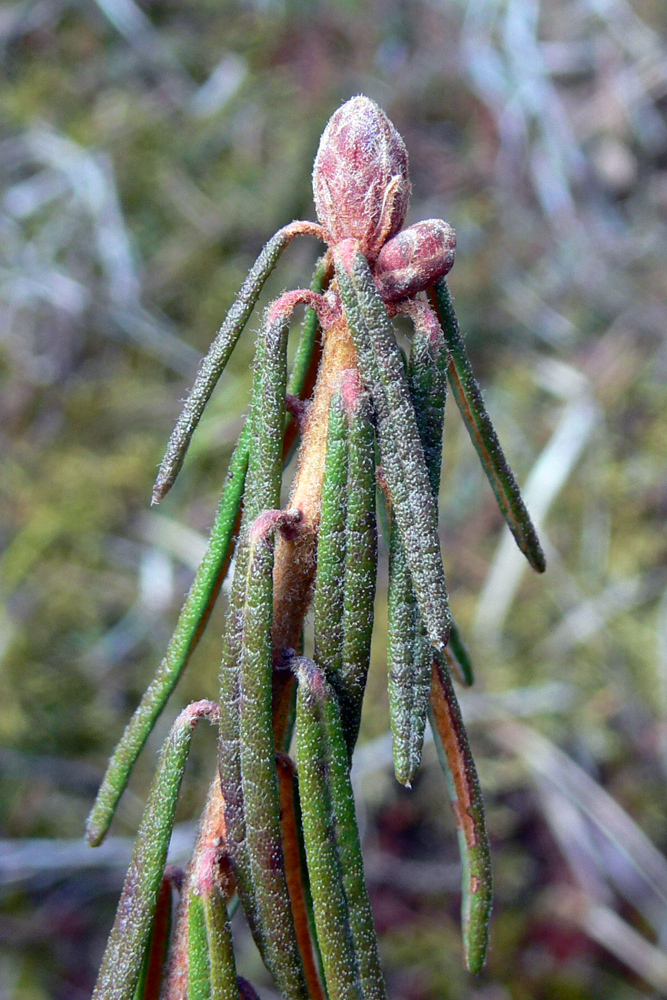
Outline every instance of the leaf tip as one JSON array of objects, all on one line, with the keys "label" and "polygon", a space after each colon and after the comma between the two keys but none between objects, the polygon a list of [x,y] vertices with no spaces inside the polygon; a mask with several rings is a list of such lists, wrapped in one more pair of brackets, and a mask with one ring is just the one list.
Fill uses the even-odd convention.
[{"label": "leaf tip", "polygon": [[151,498],[151,506],[157,505],[166,496],[170,489],[173,482],[173,480],[165,477],[161,470],[153,486]]},{"label": "leaf tip", "polygon": [[104,837],[105,832],[98,827],[88,822],[86,828],[85,837],[89,847],[94,848],[100,845]]},{"label": "leaf tip", "polygon": [[546,559],[541,549],[533,555],[533,559],[531,561],[534,569],[540,574],[545,572],[547,567]]}]

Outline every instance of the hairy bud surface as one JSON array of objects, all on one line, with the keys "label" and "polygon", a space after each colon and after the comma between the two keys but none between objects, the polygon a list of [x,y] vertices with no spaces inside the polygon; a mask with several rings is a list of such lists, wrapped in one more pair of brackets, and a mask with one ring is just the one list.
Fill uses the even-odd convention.
[{"label": "hairy bud surface", "polygon": [[403,230],[383,246],[378,256],[374,269],[376,284],[381,295],[387,301],[393,301],[412,296],[433,284],[451,270],[455,258],[456,238],[453,230],[445,221],[432,219],[420,222]]},{"label": "hairy bud surface", "polygon": [[403,140],[386,115],[372,100],[360,95],[348,101],[335,112],[322,135],[313,170],[313,191],[318,218],[336,244],[347,237],[357,240],[363,253],[372,264],[383,244],[400,230],[406,216],[411,188],[408,172],[408,156]]}]

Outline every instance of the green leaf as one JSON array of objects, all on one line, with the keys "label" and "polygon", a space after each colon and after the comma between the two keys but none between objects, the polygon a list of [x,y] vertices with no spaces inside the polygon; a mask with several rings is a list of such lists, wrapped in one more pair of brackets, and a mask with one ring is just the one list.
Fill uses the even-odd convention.
[{"label": "green leaf", "polygon": [[321,955],[318,948],[311,893],[306,862],[298,782],[294,763],[286,753],[276,752],[276,763],[279,787],[280,817],[286,876],[298,944],[308,988],[309,1000],[326,1000],[321,977]]},{"label": "green leaf", "polygon": [[473,373],[445,279],[441,279],[428,293],[440,319],[450,352],[448,375],[452,390],[465,424],[496,498],[500,509],[520,549],[537,572],[545,572],[546,562],[535,528],[523,501],[516,479],[504,455],[498,437],[485,407],[481,391]]},{"label": "green leaf", "polygon": [[438,754],[447,782],[448,791],[457,822],[458,838],[462,867],[462,916],[464,952],[467,967],[472,972],[479,972],[484,964],[488,943],[488,933],[493,889],[489,845],[485,822],[483,802],[475,764],[449,672],[436,659],[433,664],[430,719]]},{"label": "green leaf", "polygon": [[282,448],[285,414],[286,353],[288,317],[280,314],[273,322],[266,322],[259,336],[254,372],[251,418],[251,450],[241,533],[236,551],[236,563],[226,627],[223,639],[223,651],[220,674],[220,720],[219,767],[226,812],[228,848],[240,898],[256,943],[262,951],[264,930],[256,908],[255,891],[248,848],[241,764],[241,713],[240,708],[244,621],[249,553],[248,528],[262,511],[278,507],[282,466]]},{"label": "green leaf", "polygon": [[188,1000],[238,1000],[239,993],[229,920],[224,900],[215,882],[214,872],[210,868],[192,881],[189,893],[188,908]]},{"label": "green leaf", "polygon": [[229,920],[224,900],[216,883],[214,873],[210,867],[208,871],[201,871],[191,882],[188,904],[188,1000],[238,1000],[239,993]]},{"label": "green leaf", "polygon": [[135,989],[134,1000],[159,1000],[163,974],[169,945],[172,921],[173,878],[166,874],[163,877],[159,892],[149,940],[139,980]]},{"label": "green leaf", "polygon": [[350,760],[358,736],[362,705],[370,657],[377,553],[376,549],[374,435],[368,397],[361,387],[357,373],[350,369],[344,376],[341,391],[332,396],[322,496],[322,508],[318,542],[315,594],[315,660],[324,670],[338,697]]},{"label": "green leaf", "polygon": [[362,706],[369,667],[374,616],[377,564],[376,490],[374,447],[375,436],[369,396],[350,378],[350,384],[344,386],[344,399],[349,427],[349,442],[347,488],[347,516],[346,525],[342,660],[337,691],[340,703],[343,726],[350,760],[359,734]]},{"label": "green leaf", "polygon": [[417,600],[430,642],[439,650],[447,644],[450,616],[438,534],[438,512],[432,490],[403,363],[391,322],[376,289],[368,263],[352,241],[344,241],[335,252],[336,271],[345,312],[358,356],[361,375],[371,394],[375,408],[381,456],[386,480],[391,497],[393,513],[401,535]]},{"label": "green leaf", "polygon": [[474,669],[470,655],[456,622],[452,619],[449,643],[443,655],[451,671],[455,673],[459,681],[467,686],[472,686],[474,682]]},{"label": "green leaf", "polygon": [[151,787],[118,907],[115,921],[104,954],[93,996],[95,1000],[133,1000],[153,925],[176,808],[181,783],[194,728],[201,717],[213,722],[218,722],[218,705],[209,701],[201,701],[190,705],[178,716],[162,749],[155,778]]},{"label": "green leaf", "polygon": [[[302,326],[301,334],[286,392],[296,396],[300,396],[306,385],[312,355],[315,347],[315,343],[320,326],[316,310],[308,307]],[[310,288],[313,292],[321,294],[328,283],[331,267],[328,255],[324,255],[318,262],[311,283]]]},{"label": "green leaf", "polygon": [[87,823],[87,838],[92,847],[100,844],[107,833],[119,801],[126,787],[134,765],[147,739],[189,660],[205,627],[225,576],[235,527],[238,518],[248,465],[251,430],[248,422],[240,437],[232,457],[207,549],[187,596],[165,655],[155,676],[142,698],[111,757],[106,773]]},{"label": "green leaf", "polygon": [[192,436],[207,403],[246,324],[263,286],[285,248],[293,237],[303,232],[322,237],[321,229],[309,223],[292,223],[277,232],[265,246],[246,278],[220,329],[201,364],[170,439],[160,467],[153,491],[152,503],[156,503],[163,499],[173,484],[180,470]]},{"label": "green leaf", "polygon": [[184,989],[193,997],[211,997],[215,1000],[238,1000],[238,989],[232,940],[226,901],[233,897],[234,885],[226,850],[226,830],[225,805],[217,773],[211,781],[192,856],[182,888],[177,920],[171,942],[170,959],[161,997],[182,997]]},{"label": "green leaf", "polygon": [[440,487],[443,434],[447,393],[447,379],[448,351],[435,315],[423,303],[415,302],[409,311],[415,327],[412,341],[407,373],[409,389],[415,410],[416,419],[432,490],[437,503]]},{"label": "green leaf", "polygon": [[397,780],[405,786],[410,787],[420,764],[430,694],[431,664],[434,652],[423,631],[415,599],[409,570],[402,542],[397,527],[393,523],[390,532],[388,614],[388,686],[394,767]]},{"label": "green leaf", "polygon": [[307,992],[293,925],[282,852],[272,718],[272,657],[273,533],[284,516],[274,509],[279,505],[282,468],[282,447],[285,421],[286,349],[289,314],[279,313],[272,318],[269,312],[258,341],[253,387],[252,420],[253,443],[251,448],[242,533],[239,543],[221,674],[221,732],[219,765],[228,821],[228,846],[241,901],[263,957],[285,997],[306,1000]]},{"label": "green leaf", "polygon": [[332,395],[329,411],[328,429],[321,503],[321,516],[317,546],[317,564],[314,600],[314,657],[330,680],[339,691],[342,662],[344,599],[344,588],[347,508],[348,446],[348,428],[341,392]]},{"label": "green leaf", "polygon": [[281,828],[272,715],[272,684],[273,664],[271,634],[273,615],[273,594],[274,530],[285,515],[276,511],[263,513],[249,529],[245,603],[243,612],[242,663],[240,687],[240,755],[247,849],[255,895],[256,915],[262,929],[262,956],[287,1000],[307,1000],[308,992],[296,936],[286,877]]},{"label": "green leaf", "polygon": [[[415,598],[405,550],[393,517],[389,540],[388,651],[388,684],[394,765],[397,781],[410,787],[420,764],[430,696],[433,651],[425,633]],[[445,412],[447,351],[436,317],[423,303],[415,302],[405,306],[415,326],[408,368],[408,383],[433,495],[437,503],[440,481],[443,430]]]},{"label": "green leaf", "polygon": [[[321,343],[318,339],[320,325],[316,310],[308,306],[302,325],[300,337],[287,387],[287,393],[305,400],[310,397],[315,383],[321,357]],[[311,291],[321,295],[329,283],[332,270],[330,255],[326,254],[318,261],[310,286]],[[296,420],[291,414],[287,420],[284,448],[284,464],[289,465],[297,449],[300,429]]]},{"label": "green leaf", "polygon": [[216,886],[209,891],[203,892],[201,897],[203,904],[209,950],[209,962],[211,981],[211,1000],[238,1000],[239,992],[228,912],[223,898]]},{"label": "green leaf", "polygon": [[211,969],[209,953],[209,945],[203,901],[198,892],[191,889],[188,902],[188,1000],[211,1000]]},{"label": "green leaf", "polygon": [[322,671],[311,661],[300,656],[292,662],[298,679],[297,714],[297,748],[303,829],[309,877],[313,899],[315,922],[329,1000],[362,1000],[362,995],[347,898],[343,882],[342,864],[333,825],[335,821],[329,774],[331,766],[330,753],[321,722],[316,685],[325,683]]},{"label": "green leaf", "polygon": [[[386,991],[378,957],[377,940],[364,872],[360,841],[350,776],[350,766],[337,697],[317,664],[301,656],[292,661],[299,684],[298,710],[302,704],[309,732],[315,738],[313,720],[318,721],[321,728],[321,752],[317,757],[317,763],[325,784],[326,797],[330,806],[329,822],[333,824],[333,834],[338,855],[339,869],[333,868],[328,877],[340,871],[348,909],[349,921],[362,996],[367,1000],[386,1000]],[[300,775],[306,763],[308,745],[299,746],[298,762]],[[302,798],[305,825],[306,819],[306,798]],[[301,716],[297,715],[297,742]]]}]

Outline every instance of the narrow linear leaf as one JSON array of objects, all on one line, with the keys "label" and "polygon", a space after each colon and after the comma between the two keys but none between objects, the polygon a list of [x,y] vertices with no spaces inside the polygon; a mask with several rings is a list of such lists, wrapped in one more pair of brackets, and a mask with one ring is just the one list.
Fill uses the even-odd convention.
[{"label": "narrow linear leaf", "polygon": [[493,892],[489,844],[486,829],[482,796],[475,765],[453,686],[447,670],[436,659],[433,664],[430,720],[440,761],[447,781],[448,791],[456,819],[462,867],[462,919],[465,962],[469,970],[476,973],[482,969],[486,956]]},{"label": "narrow linear leaf", "polygon": [[[302,325],[300,337],[287,386],[287,392],[304,400],[309,398],[314,387],[321,357],[321,343],[318,339],[320,325],[316,310],[308,306]],[[332,271],[330,254],[325,254],[317,263],[310,286],[311,291],[321,295],[329,284]],[[299,430],[296,419],[290,417],[287,422],[283,455],[286,466],[291,460],[297,447]]]},{"label": "narrow linear leaf", "polygon": [[229,920],[225,903],[215,879],[213,866],[204,864],[191,882],[188,903],[188,1000],[238,1000],[239,993]]},{"label": "narrow linear leaf", "polygon": [[211,1000],[211,970],[209,954],[209,945],[203,901],[200,895],[192,888],[189,895],[188,908],[189,931],[188,936],[188,1000]]},{"label": "narrow linear leaf", "polygon": [[344,731],[350,760],[358,738],[364,694],[369,667],[373,626],[377,567],[376,484],[374,452],[375,433],[371,417],[370,399],[352,375],[342,387],[349,426],[349,438],[345,556],[342,662],[340,670],[340,685],[339,698]]},{"label": "narrow linear leaf", "polygon": [[249,525],[264,511],[278,508],[280,503],[280,491],[282,471],[282,452],[285,416],[287,334],[289,323],[289,314],[280,312],[273,314],[269,308],[259,336],[254,366],[252,413],[252,446],[249,463],[248,487],[244,501],[244,524]]},{"label": "narrow linear leaf", "polygon": [[225,805],[228,849],[240,899],[256,942],[262,952],[264,930],[256,908],[255,890],[248,847],[241,762],[241,671],[249,552],[248,528],[263,510],[276,508],[279,504],[282,461],[281,457],[285,414],[285,370],[288,316],[280,315],[270,320],[267,313],[263,330],[259,335],[254,372],[251,412],[251,445],[241,533],[236,552],[236,563],[223,646],[220,676],[220,719],[219,768]]},{"label": "narrow linear leaf", "polygon": [[410,787],[420,764],[429,701],[433,650],[422,629],[404,549],[396,524],[392,523],[390,530],[388,611],[388,685],[394,766],[396,778],[401,784]]},{"label": "narrow linear leaf", "polygon": [[[288,393],[310,401],[317,379],[322,357],[322,340],[318,338],[319,324],[316,310],[310,307],[306,311],[301,336],[287,389]],[[290,746],[296,718],[296,687],[294,677],[288,672],[281,671],[274,674],[274,732],[276,749],[287,753]],[[310,286],[310,290],[320,295],[326,290],[333,274],[331,256],[328,252],[319,260]],[[291,461],[296,451],[300,430],[295,419],[290,417],[287,423],[283,453],[285,466]]]},{"label": "narrow linear leaf", "polygon": [[[295,356],[289,381],[287,391],[293,395],[300,396],[303,390],[307,380],[310,363],[319,329],[319,321],[316,311],[309,307],[306,311],[299,342]],[[330,257],[326,253],[317,263],[310,286],[311,291],[320,294],[326,289],[331,273]]]},{"label": "narrow linear leaf", "polygon": [[444,653],[444,657],[450,669],[456,676],[459,681],[467,686],[472,686],[474,682],[474,667],[468,650],[456,622],[452,619],[449,643]]},{"label": "narrow linear leaf", "polygon": [[[326,778],[331,805],[331,816],[349,914],[349,920],[356,956],[362,995],[367,1000],[386,1000],[386,991],[378,957],[376,932],[364,874],[363,861],[350,776],[350,767],[337,697],[317,664],[300,657],[296,668],[299,685],[308,685],[309,692],[316,704],[324,739]],[[299,768],[303,758],[299,755]]]},{"label": "narrow linear leaf", "polygon": [[450,352],[450,360],[448,374],[453,393],[467,429],[497,500],[500,509],[520,549],[537,572],[545,572],[546,561],[534,526],[524,503],[515,477],[505,457],[495,430],[485,407],[481,391],[473,373],[456,317],[447,283],[444,278],[429,290],[430,299],[440,319]]},{"label": "narrow linear leaf", "polygon": [[443,649],[447,644],[450,616],[437,527],[438,513],[431,487],[400,351],[385,307],[376,289],[368,263],[352,241],[345,240],[336,249],[336,270],[345,311],[357,352],[362,378],[370,390],[375,406],[381,457],[394,512],[405,550],[416,596],[429,639],[436,649]]},{"label": "narrow linear leaf", "polygon": [[232,541],[239,514],[248,465],[251,429],[246,422],[232,457],[207,549],[187,596],[164,658],[111,757],[106,773],[87,823],[87,838],[92,847],[99,845],[107,833],[119,801],[125,789],[136,760],[188,662],[203,632],[227,571]]},{"label": "narrow linear leaf", "polygon": [[244,509],[244,527],[238,550],[228,630],[231,640],[226,645],[221,672],[221,731],[219,764],[228,820],[228,846],[240,897],[263,958],[285,996],[305,1000],[307,994],[289,902],[282,849],[272,723],[272,657],[273,533],[286,516],[276,511],[280,498],[285,410],[286,352],[289,312],[269,308],[259,340],[253,386],[252,419],[253,436]]},{"label": "narrow linear leaf", "polygon": [[363,1000],[351,927],[348,903],[342,879],[342,868],[333,823],[333,806],[328,776],[330,761],[320,716],[316,686],[325,683],[323,674],[312,661],[299,657],[292,662],[298,681],[297,710],[297,751],[303,830],[309,877],[313,899],[315,922],[329,1000]]},{"label": "narrow linear leaf", "polygon": [[272,648],[274,532],[284,514],[279,511],[266,511],[249,528],[240,689],[240,757],[247,847],[254,890],[256,912],[262,931],[262,956],[284,996],[291,1000],[307,1000],[308,993],[296,935],[286,876],[282,839],[272,717],[272,685],[273,663]]},{"label": "narrow linear leaf", "polygon": [[332,395],[329,411],[327,442],[321,503],[321,516],[317,546],[317,564],[314,601],[314,634],[315,658],[336,690],[340,691],[340,675],[342,664],[345,556],[347,508],[348,442],[348,428],[341,392]]},{"label": "narrow linear leaf", "polygon": [[103,958],[93,996],[95,1000],[133,1000],[152,928],[174,819],[179,790],[194,728],[201,717],[217,723],[219,715],[215,702],[201,701],[188,706],[177,718],[161,753],[155,778],[151,787],[112,929]]},{"label": "narrow linear leaf", "polygon": [[316,940],[311,898],[301,836],[301,817],[296,770],[293,762],[285,753],[276,753],[276,760],[279,789],[280,817],[287,883],[298,944],[307,984],[310,1000],[326,1000],[316,958]]},{"label": "narrow linear leaf", "polygon": [[220,672],[220,732],[218,750],[218,764],[222,793],[224,797],[227,847],[239,897],[256,943],[262,951],[262,934],[255,906],[255,895],[246,840],[246,830],[240,756],[240,671],[245,593],[244,567],[247,561],[247,548],[241,540],[238,549],[225,631],[223,635],[223,648]]},{"label": "narrow linear leaf", "polygon": [[[430,696],[432,649],[424,630],[415,598],[405,550],[394,519],[392,515],[389,540],[388,649],[388,683],[394,766],[397,780],[410,788],[420,765]],[[446,392],[446,376],[447,354],[443,336],[435,316],[425,304],[415,301],[405,307],[415,326],[407,372],[409,388],[432,491],[436,504],[439,491]]]},{"label": "narrow linear leaf", "polygon": [[415,410],[416,419],[432,490],[437,503],[440,487],[444,423],[447,392],[447,369],[449,357],[447,347],[437,317],[425,303],[413,302],[409,311],[414,324],[414,330],[407,372],[409,389]]},{"label": "narrow linear leaf", "polygon": [[[231,938],[227,921],[226,901],[232,899],[235,886],[227,855],[225,805],[221,790],[218,773],[210,783],[205,806],[200,821],[192,856],[182,888],[176,923],[170,944],[168,965],[162,990],[160,996],[161,1000],[182,1000],[189,991],[215,995],[216,983],[221,982],[235,999],[238,993]],[[190,909],[194,899],[195,912]]]},{"label": "narrow linear leaf", "polygon": [[[226,901],[234,890],[226,850],[225,805],[217,775],[210,787],[188,876],[188,884],[190,905],[189,916],[190,930],[188,944],[189,985],[192,993],[193,977],[199,981],[213,1000],[238,1000],[238,985],[230,924]],[[193,919],[202,927],[204,934],[205,954],[200,960],[200,972],[193,968],[193,951],[192,926]],[[193,917],[193,899],[198,901]]]},{"label": "narrow linear leaf", "polygon": [[213,885],[210,891],[203,892],[202,896],[209,951],[209,961],[211,981],[211,1000],[238,1000],[239,992],[228,911],[223,898],[217,886]]},{"label": "narrow linear leaf", "polygon": [[165,873],[161,883],[148,945],[140,977],[135,990],[134,1000],[159,1000],[160,993],[169,943],[172,921],[173,878]]},{"label": "narrow linear leaf", "polygon": [[168,444],[153,490],[152,502],[156,503],[163,499],[173,484],[181,467],[192,436],[207,403],[246,324],[263,286],[285,248],[293,237],[303,232],[322,238],[321,228],[310,223],[292,223],[279,230],[265,246],[247,276],[237,297],[201,365]]},{"label": "narrow linear leaf", "polygon": [[338,704],[334,693],[325,685],[316,692],[321,692],[319,704],[329,763],[329,782],[334,821],[334,827],[350,916],[350,922],[357,958],[363,996],[369,1000],[385,1000],[386,991],[378,956],[376,932],[364,874],[363,861],[350,776],[350,765],[345,753],[346,747]]}]

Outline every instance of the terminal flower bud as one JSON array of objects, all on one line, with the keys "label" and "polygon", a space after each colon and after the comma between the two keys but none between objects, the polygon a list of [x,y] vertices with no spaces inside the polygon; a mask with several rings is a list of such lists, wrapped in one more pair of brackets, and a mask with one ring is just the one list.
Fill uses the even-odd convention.
[{"label": "terminal flower bud", "polygon": [[332,116],[322,136],[314,164],[313,177],[314,199],[318,218],[335,243],[347,238],[354,238],[371,264],[385,242],[400,230],[406,216],[411,188],[409,179],[407,151],[400,135],[380,107],[367,97],[359,96],[346,102]]},{"label": "terminal flower bud", "polygon": [[456,238],[453,230],[445,221],[433,219],[420,222],[401,231],[382,247],[374,267],[374,274],[378,290],[385,301],[393,301],[412,296],[433,284],[451,270],[455,257]]}]

